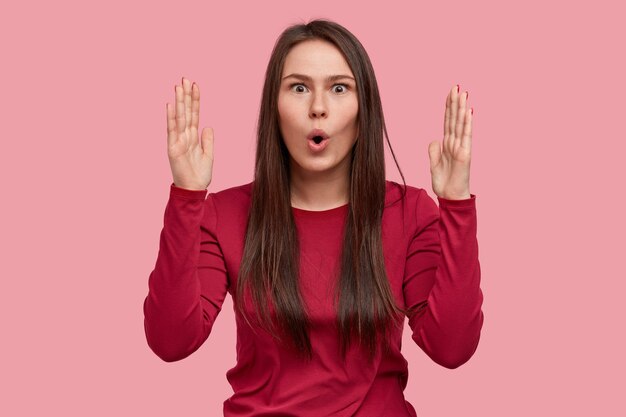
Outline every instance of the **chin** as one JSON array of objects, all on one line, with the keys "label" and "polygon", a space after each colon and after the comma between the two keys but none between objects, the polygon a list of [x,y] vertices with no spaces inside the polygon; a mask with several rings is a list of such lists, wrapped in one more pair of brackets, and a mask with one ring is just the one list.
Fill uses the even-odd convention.
[{"label": "chin", "polygon": [[321,163],[309,163],[301,164],[296,161],[293,165],[292,170],[294,169],[300,172],[309,173],[318,173],[329,172],[336,168],[336,165],[325,163],[319,162]]}]

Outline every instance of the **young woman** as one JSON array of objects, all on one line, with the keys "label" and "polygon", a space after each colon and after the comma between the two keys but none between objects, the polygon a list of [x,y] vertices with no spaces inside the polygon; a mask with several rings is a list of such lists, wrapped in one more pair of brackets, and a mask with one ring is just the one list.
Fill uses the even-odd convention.
[{"label": "young woman", "polygon": [[228,291],[233,296],[237,330],[237,364],[225,374],[235,393],[224,402],[224,416],[417,416],[403,393],[408,377],[407,362],[400,351],[404,320],[407,316],[414,342],[435,362],[451,370],[468,361],[477,348],[483,321],[477,239],[475,195],[469,192],[472,115],[464,93],[455,86],[447,95],[443,143],[429,143],[432,187],[440,206],[421,188],[385,180],[383,133],[387,136],[379,93],[372,65],[361,43],[346,28],[325,19],[286,28],[277,41],[267,68],[259,118],[254,181],[206,195],[212,178],[214,132],[205,127],[198,142],[200,88],[183,77],[182,86],[176,86],[176,107],[167,105],[168,154],[173,176],[156,265],[149,278],[149,291],[144,303],[145,331],[149,347],[166,362],[181,360],[196,351],[208,337]]}]

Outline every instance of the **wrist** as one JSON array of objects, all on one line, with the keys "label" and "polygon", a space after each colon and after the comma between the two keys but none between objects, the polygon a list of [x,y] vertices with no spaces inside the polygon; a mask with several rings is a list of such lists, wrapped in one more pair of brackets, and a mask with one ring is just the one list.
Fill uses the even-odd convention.
[{"label": "wrist", "polygon": [[202,188],[191,186],[186,186],[182,184],[181,185],[177,185],[174,181],[172,184],[172,185],[177,188],[190,191],[205,191],[209,188],[208,187]]},{"label": "wrist", "polygon": [[469,193],[465,194],[455,195],[446,195],[440,196],[441,199],[450,200],[464,200],[469,199],[471,198],[471,194]]}]

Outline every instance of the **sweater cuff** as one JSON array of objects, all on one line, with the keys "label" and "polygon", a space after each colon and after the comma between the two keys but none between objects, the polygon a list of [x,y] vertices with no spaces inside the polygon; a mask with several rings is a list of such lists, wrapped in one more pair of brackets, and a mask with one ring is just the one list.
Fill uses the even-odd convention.
[{"label": "sweater cuff", "polygon": [[187,199],[192,200],[205,200],[208,189],[202,190],[191,190],[178,187],[172,182],[170,188],[170,197],[178,197]]},{"label": "sweater cuff", "polygon": [[438,196],[437,197],[439,203],[439,207],[448,207],[452,208],[459,207],[461,208],[466,207],[475,207],[476,203],[476,195],[470,193],[470,198],[466,199],[459,200],[455,200],[445,199]]}]

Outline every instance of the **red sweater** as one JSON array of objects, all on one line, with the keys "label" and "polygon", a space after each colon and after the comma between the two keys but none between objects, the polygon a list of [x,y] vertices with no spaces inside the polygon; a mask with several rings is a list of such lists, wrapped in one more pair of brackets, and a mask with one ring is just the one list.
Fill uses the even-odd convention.
[{"label": "red sweater", "polygon": [[[383,357],[380,351],[373,362],[368,361],[365,350],[352,343],[345,362],[341,358],[331,295],[340,253],[348,204],[328,210],[314,211],[293,208],[301,249],[300,286],[312,325],[310,337],[314,354],[311,362],[303,363],[288,349],[276,343],[267,332],[252,332],[239,312],[235,310],[237,329],[237,364],[225,374],[235,393],[223,403],[225,417],[298,416],[416,417],[416,411],[403,395],[408,379],[408,363],[401,353],[402,330],[395,332],[390,342],[392,351]],[[385,207],[382,224],[385,265],[392,291],[399,306],[409,308],[427,299],[427,308],[409,316],[412,339],[433,361],[451,370],[467,362],[477,349],[483,320],[477,238],[476,195],[464,200],[439,199],[439,208],[424,189],[408,186],[405,200]],[[168,362],[181,360],[196,351],[208,337],[227,293],[233,297],[243,250],[244,237],[251,196],[251,183],[212,193],[178,188],[172,182],[164,217],[157,260],[148,282],[149,291],[143,306],[146,341],[157,356]],[[386,206],[400,197],[401,185],[387,180]]]}]

